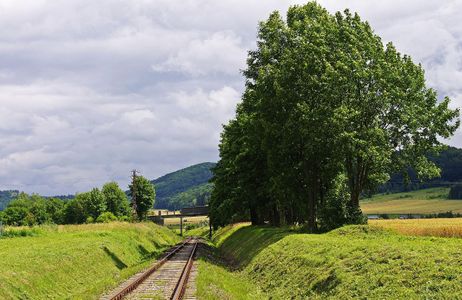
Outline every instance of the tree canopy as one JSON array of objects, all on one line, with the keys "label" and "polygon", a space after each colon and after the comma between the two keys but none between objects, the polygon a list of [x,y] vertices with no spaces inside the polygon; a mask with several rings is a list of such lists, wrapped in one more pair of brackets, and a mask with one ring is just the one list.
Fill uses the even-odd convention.
[{"label": "tree canopy", "polygon": [[147,219],[146,218],[148,210],[153,208],[155,200],[155,195],[156,197],[154,186],[149,180],[142,176],[136,176],[133,181],[129,186],[130,191],[130,195],[132,198],[132,205],[134,205],[138,219],[141,220]]},{"label": "tree canopy", "polygon": [[93,222],[105,222],[115,220],[128,220],[130,215],[128,198],[115,182],[109,182],[103,186],[102,190],[95,188],[88,192],[80,193],[76,194],[75,198],[70,200],[63,200],[55,198],[48,198],[42,197],[36,194],[28,195],[24,193],[20,193],[17,197],[10,202],[0,216],[0,220],[8,225],[22,226],[54,223],[55,224],[77,224]]},{"label": "tree canopy", "polygon": [[369,24],[347,10],[332,15],[314,1],[302,6],[294,6],[289,9],[285,21],[276,11],[265,21],[260,23],[256,50],[249,52],[245,71],[246,89],[236,112],[236,118],[224,127],[220,145],[220,160],[214,170],[214,189],[211,200],[211,220],[215,227],[244,218],[249,218],[256,225],[268,220],[272,225],[305,223],[312,232],[320,226],[327,229],[347,223],[356,223],[364,221],[359,206],[359,197],[365,191],[370,190],[387,181],[392,173],[413,171],[422,179],[439,176],[439,168],[426,156],[443,150],[442,138],[449,138],[459,126],[459,109],[449,109],[449,97],[438,101],[437,92],[425,85],[424,71],[420,64],[415,64],[409,55],[401,55],[391,43],[384,45]]}]

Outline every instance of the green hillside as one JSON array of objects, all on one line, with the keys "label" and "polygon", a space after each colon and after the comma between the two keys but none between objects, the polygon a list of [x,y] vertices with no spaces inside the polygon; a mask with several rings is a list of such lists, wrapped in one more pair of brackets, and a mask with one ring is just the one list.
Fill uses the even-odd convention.
[{"label": "green hillside", "polygon": [[10,201],[19,194],[19,191],[15,190],[8,190],[4,191],[0,191],[0,211],[5,209]]},{"label": "green hillside", "polygon": [[179,237],[166,228],[150,223],[131,224],[127,223],[112,223],[108,224],[68,225],[45,227],[21,228],[7,228],[8,235],[13,235],[11,230],[32,236],[0,238],[0,299],[96,299],[108,289],[112,289],[125,279],[144,268],[163,251],[179,241]]},{"label": "green hillside", "polygon": [[202,205],[207,202],[209,197],[212,186],[208,183],[212,176],[211,168],[215,167],[215,163],[206,162],[188,167],[165,175],[152,181],[156,189],[156,197],[155,208],[162,209],[179,209],[183,207],[198,205]]},{"label": "green hillside", "polygon": [[432,188],[400,193],[382,194],[374,195],[373,197],[364,199],[360,202],[362,211],[367,214],[429,214],[444,213],[450,211],[454,213],[462,213],[462,200],[452,200],[448,199],[449,188],[443,187],[438,188]]},{"label": "green hillside", "polygon": [[389,181],[380,187],[377,191],[381,193],[386,192],[400,192],[434,187],[449,186],[452,184],[462,182],[462,149],[453,147],[449,147],[437,156],[430,155],[428,158],[441,168],[441,176],[427,181],[421,182],[418,180],[414,172],[410,169],[409,176],[409,183],[405,185],[402,174],[396,174],[392,175]]}]

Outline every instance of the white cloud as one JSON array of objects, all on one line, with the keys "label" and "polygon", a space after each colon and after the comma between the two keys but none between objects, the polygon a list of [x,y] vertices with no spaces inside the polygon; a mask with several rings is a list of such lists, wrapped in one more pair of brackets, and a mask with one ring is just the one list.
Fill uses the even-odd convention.
[{"label": "white cloud", "polygon": [[[138,168],[148,177],[153,178],[193,163],[216,160],[221,125],[233,117],[235,106],[243,90],[243,79],[238,70],[245,67],[246,51],[255,47],[257,23],[274,10],[285,11],[290,5],[306,1],[233,1],[189,0],[185,1],[155,0],[130,1],[126,0],[22,0],[1,0],[0,5],[0,156],[0,189],[13,188],[46,194],[60,194],[86,190],[109,180],[118,180],[123,186],[128,182],[131,169]],[[459,13],[462,8],[462,1],[350,1],[319,1],[332,12],[349,7],[370,22],[384,41],[393,41],[401,52],[407,53],[424,65],[429,84],[454,99],[453,106],[462,106],[461,70],[462,28]],[[450,144],[462,147],[462,139],[459,131]]]},{"label": "white cloud", "polygon": [[186,47],[178,49],[178,52],[159,65],[153,65],[153,71],[172,71],[183,72],[187,74],[195,76],[206,75],[221,73],[228,75],[235,75],[239,74],[239,70],[245,67],[246,50],[241,45],[241,39],[230,32],[218,32],[204,38],[191,40]]}]

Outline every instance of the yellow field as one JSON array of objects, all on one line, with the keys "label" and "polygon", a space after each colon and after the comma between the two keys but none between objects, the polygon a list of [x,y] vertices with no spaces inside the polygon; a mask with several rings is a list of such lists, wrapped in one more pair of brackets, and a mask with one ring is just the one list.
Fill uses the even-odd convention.
[{"label": "yellow field", "polygon": [[371,198],[362,200],[361,203],[361,209],[366,214],[427,214],[451,211],[455,213],[462,213],[462,200],[448,200],[447,196],[450,188],[432,188],[417,191],[391,194],[385,195],[376,195]]},{"label": "yellow field", "polygon": [[[206,222],[208,221],[208,217],[204,216],[198,216],[194,217],[187,217],[183,218],[183,223],[184,225],[189,224],[198,224],[202,222]],[[179,225],[180,223],[180,218],[168,218],[164,219],[164,225],[168,226],[171,225]]]},{"label": "yellow field", "polygon": [[462,237],[462,218],[442,218],[438,219],[408,219],[400,220],[402,219],[382,220],[369,220],[369,225],[371,226],[389,229],[405,235],[422,236],[451,237]]}]

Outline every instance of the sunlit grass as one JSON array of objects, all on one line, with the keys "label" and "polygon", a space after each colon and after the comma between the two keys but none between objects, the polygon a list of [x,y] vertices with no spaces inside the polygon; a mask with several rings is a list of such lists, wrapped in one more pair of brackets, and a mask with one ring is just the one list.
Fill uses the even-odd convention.
[{"label": "sunlit grass", "polygon": [[117,222],[106,224],[70,225],[54,226],[44,226],[29,228],[6,228],[5,232],[12,231],[21,231],[35,233],[31,236],[19,236],[0,239],[0,299],[95,299],[106,290],[117,285],[122,281],[145,267],[164,250],[179,241],[179,237],[169,230],[151,223],[140,223],[134,224]]},{"label": "sunlit grass", "polygon": [[221,241],[220,249],[236,262],[242,270],[243,275],[264,293],[275,299],[454,299],[462,290],[460,283],[462,279],[462,250],[459,239],[428,237],[412,237],[399,234],[374,226],[347,226],[326,234],[304,234],[277,228],[248,226],[235,230],[222,230],[226,238],[215,237]]}]

